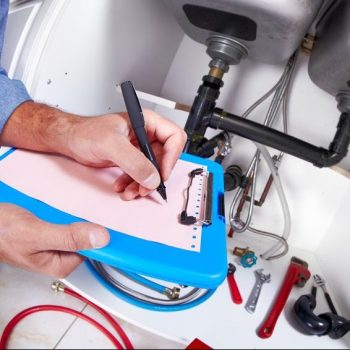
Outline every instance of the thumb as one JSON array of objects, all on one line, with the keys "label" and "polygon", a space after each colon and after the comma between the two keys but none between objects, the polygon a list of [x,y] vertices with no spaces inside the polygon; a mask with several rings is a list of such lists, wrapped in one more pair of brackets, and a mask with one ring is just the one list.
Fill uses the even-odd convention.
[{"label": "thumb", "polygon": [[[145,188],[153,190],[153,189],[157,188],[160,183],[160,176],[158,171],[154,165],[145,156],[141,151],[131,144],[129,140],[124,137],[120,137],[117,144],[112,148],[109,159],[117,165],[126,173],[138,183]],[[117,153],[114,151],[117,150]]]},{"label": "thumb", "polygon": [[56,225],[50,224],[42,230],[41,245],[43,249],[71,252],[75,252],[81,250],[100,248],[108,244],[110,239],[108,231],[103,227],[96,224],[90,223],[77,222],[69,225]]}]

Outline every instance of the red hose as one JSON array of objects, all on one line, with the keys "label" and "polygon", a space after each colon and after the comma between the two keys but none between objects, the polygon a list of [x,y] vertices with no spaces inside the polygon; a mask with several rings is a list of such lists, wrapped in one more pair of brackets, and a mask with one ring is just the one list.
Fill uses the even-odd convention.
[{"label": "red hose", "polygon": [[92,302],[86,298],[80,295],[74,291],[66,287],[65,286],[64,291],[65,293],[70,295],[88,304],[98,311],[113,327],[119,335],[121,338],[127,349],[133,349],[133,344],[132,346],[131,342],[124,331],[114,318],[113,318],[103,309]]},{"label": "red hose", "polygon": [[76,310],[61,306],[55,305],[40,305],[26,309],[19,313],[8,323],[3,332],[0,342],[0,349],[5,349],[10,336],[13,330],[20,321],[24,318],[34,313],[44,311],[56,311],[61,312],[68,313],[85,320],[94,326],[104,334],[107,336],[117,349],[124,349],[120,343],[106,328],[96,321],[90,317]]}]

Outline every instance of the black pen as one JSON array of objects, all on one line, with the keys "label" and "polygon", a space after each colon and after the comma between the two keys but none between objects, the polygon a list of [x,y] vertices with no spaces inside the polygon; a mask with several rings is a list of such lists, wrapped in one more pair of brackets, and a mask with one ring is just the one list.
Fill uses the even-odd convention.
[{"label": "black pen", "polygon": [[138,143],[140,148],[144,154],[152,163],[158,171],[161,179],[160,185],[158,186],[157,190],[165,201],[166,199],[167,201],[166,188],[164,184],[160,173],[160,169],[148,139],[147,134],[145,128],[145,123],[143,114],[141,106],[135,90],[131,81],[126,81],[121,84],[121,88],[124,100],[131,124],[135,133]]}]

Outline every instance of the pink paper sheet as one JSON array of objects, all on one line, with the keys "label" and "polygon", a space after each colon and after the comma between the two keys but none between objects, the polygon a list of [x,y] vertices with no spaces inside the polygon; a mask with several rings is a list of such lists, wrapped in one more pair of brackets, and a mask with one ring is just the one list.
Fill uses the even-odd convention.
[{"label": "pink paper sheet", "polygon": [[[170,178],[165,184],[167,191],[168,200],[166,204],[155,190],[149,197],[128,201],[122,200],[118,194],[113,191],[113,184],[116,178],[123,173],[118,167],[101,169],[88,167],[63,157],[20,150],[16,150],[0,162],[0,180],[12,187],[55,208],[86,220],[129,235],[183,249],[199,252],[201,240],[201,226],[186,226],[179,223],[178,217],[184,206],[184,194],[189,182],[189,172],[200,166],[179,159]],[[191,198],[195,198],[202,184],[195,178],[191,188]],[[188,213],[196,213],[197,200],[189,200]]]}]

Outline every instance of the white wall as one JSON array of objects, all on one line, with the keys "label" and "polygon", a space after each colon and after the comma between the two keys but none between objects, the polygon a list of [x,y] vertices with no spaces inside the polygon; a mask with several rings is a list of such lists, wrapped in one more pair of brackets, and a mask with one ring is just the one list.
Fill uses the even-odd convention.
[{"label": "white wall", "polygon": [[[159,94],[170,65],[182,38],[183,33],[162,2],[155,0],[134,0],[130,1],[114,0],[46,0],[38,13],[34,26],[30,32],[15,74],[23,79],[31,94],[38,101],[42,101],[58,106],[71,112],[93,115],[118,110],[125,108],[116,95],[116,84],[128,79],[133,81],[137,89],[146,90],[151,93]],[[15,16],[9,16],[9,31],[12,26],[11,20],[16,20]],[[7,35],[12,36],[10,30]]]},{"label": "white wall", "polygon": [[350,186],[348,191],[342,193],[342,200],[336,211],[336,215],[334,216],[328,231],[328,233],[321,242],[316,252],[316,256],[323,268],[326,278],[328,288],[331,292],[332,297],[338,302],[338,312],[348,318],[350,314],[350,297],[349,299],[350,281],[349,263],[350,239],[349,220],[350,206],[349,202],[350,194]]}]

